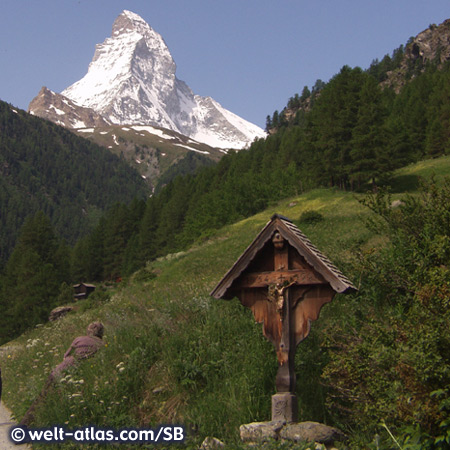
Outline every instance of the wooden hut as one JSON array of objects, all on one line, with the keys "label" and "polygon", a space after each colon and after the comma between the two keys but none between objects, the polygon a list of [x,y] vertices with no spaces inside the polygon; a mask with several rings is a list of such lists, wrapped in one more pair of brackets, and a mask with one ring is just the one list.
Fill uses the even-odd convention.
[{"label": "wooden hut", "polygon": [[74,291],[74,296],[75,300],[84,299],[88,298],[89,295],[95,290],[96,286],[91,284],[81,283],[73,285]]}]

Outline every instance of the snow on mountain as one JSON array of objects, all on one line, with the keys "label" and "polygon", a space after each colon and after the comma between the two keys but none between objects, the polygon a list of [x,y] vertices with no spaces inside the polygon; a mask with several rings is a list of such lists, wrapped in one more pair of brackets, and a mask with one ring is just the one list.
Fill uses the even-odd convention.
[{"label": "snow on mountain", "polygon": [[249,145],[255,138],[266,136],[263,130],[227,110],[211,98],[195,95],[185,82],[176,79],[176,65],[163,38],[148,25],[138,14],[124,10],[113,23],[112,35],[101,44],[97,45],[94,56],[87,73],[83,78],[63,91],[62,95],[81,107],[90,108],[110,123],[121,125],[155,125],[170,129],[199,141],[218,148],[233,148],[240,149]]}]

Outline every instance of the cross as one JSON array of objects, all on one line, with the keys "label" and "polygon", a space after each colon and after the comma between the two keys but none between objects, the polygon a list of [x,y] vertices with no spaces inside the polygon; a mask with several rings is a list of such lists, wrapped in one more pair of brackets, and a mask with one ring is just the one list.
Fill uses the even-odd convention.
[{"label": "cross", "polygon": [[[243,303],[246,304],[245,297],[245,292],[252,289],[265,289],[265,302],[271,304],[262,306],[261,309],[269,309],[262,319],[264,326],[264,334],[274,344],[278,361],[278,369],[276,379],[277,394],[272,397],[272,421],[281,421],[294,422],[298,420],[298,413],[297,398],[295,394],[296,381],[295,366],[295,354],[297,345],[295,333],[296,327],[294,309],[305,293],[315,285],[322,285],[326,283],[320,275],[309,269],[303,268],[290,269],[289,248],[285,241],[277,231],[272,237],[273,249],[273,271],[268,271],[252,273],[248,273],[240,280],[239,287],[243,292]],[[262,321],[258,314],[254,309],[255,319]]]},{"label": "cross", "polygon": [[289,219],[275,214],[270,221],[227,273],[211,293],[212,297],[230,299],[237,296],[242,304],[251,309],[256,321],[263,324],[263,334],[271,341],[275,348],[278,362],[278,369],[275,382],[277,393],[272,396],[272,421],[294,422],[298,420],[298,411],[297,398],[295,393],[296,377],[294,364],[297,345],[309,335],[310,323],[318,318],[322,306],[332,300],[336,292],[343,293],[354,291],[354,286],[306,237]]}]

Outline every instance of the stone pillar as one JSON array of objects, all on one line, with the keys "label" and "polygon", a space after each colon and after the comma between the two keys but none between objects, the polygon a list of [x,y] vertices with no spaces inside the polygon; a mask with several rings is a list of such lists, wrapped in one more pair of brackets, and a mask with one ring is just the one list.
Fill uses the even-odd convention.
[{"label": "stone pillar", "polygon": [[298,405],[297,396],[290,392],[286,392],[282,393],[277,393],[272,396],[272,422],[283,422],[290,423],[298,421]]}]

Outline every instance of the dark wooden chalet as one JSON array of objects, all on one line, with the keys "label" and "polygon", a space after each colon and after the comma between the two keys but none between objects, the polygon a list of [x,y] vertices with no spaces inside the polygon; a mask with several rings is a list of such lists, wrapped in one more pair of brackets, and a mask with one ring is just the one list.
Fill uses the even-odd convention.
[{"label": "dark wooden chalet", "polygon": [[74,291],[74,297],[76,300],[88,298],[88,297],[95,289],[97,287],[91,284],[82,283],[78,283],[80,284],[73,285]]}]

